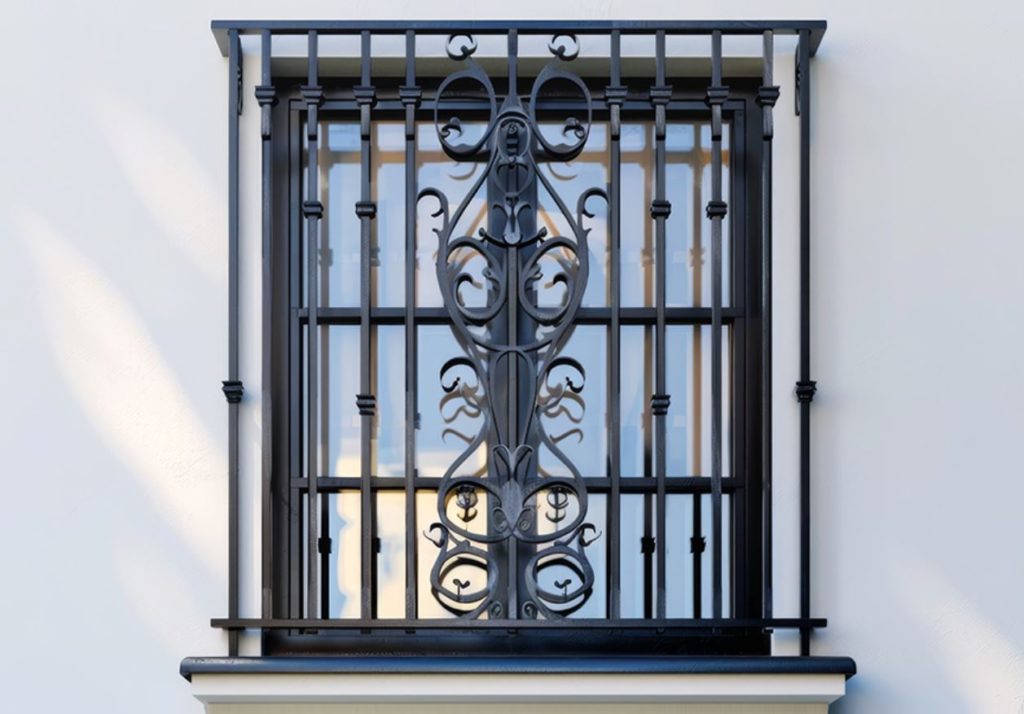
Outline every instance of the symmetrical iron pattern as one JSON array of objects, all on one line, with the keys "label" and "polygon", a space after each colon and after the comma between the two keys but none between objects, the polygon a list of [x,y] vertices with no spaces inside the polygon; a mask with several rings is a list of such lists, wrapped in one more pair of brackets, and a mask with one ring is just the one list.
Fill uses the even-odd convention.
[{"label": "symmetrical iron pattern", "polygon": [[[824,22],[264,22],[214,22],[214,32],[229,62],[229,370],[223,389],[229,403],[229,617],[213,621],[230,632],[229,653],[237,652],[239,631],[262,629],[275,652],[307,651],[312,638],[345,635],[348,649],[376,634],[381,651],[404,651],[428,633],[488,633],[472,646],[517,651],[531,646],[516,633],[564,633],[612,651],[763,651],[771,628],[798,628],[807,655],[810,631],[825,622],[810,615],[810,404],[816,386],[810,375],[809,222],[810,61],[824,33]],[[773,611],[771,424],[771,161],[775,42],[779,35],[796,35],[797,109],[800,116],[800,529],[800,617],[776,618]],[[239,616],[239,410],[245,408],[239,369],[239,126],[244,35],[261,39],[260,77],[255,87],[262,147],[262,560],[262,616]],[[323,235],[337,205],[324,199],[328,117],[342,115],[359,127],[353,201],[340,209],[357,218],[359,298],[349,306],[333,305],[322,276],[329,253]],[[372,276],[378,267],[375,122],[404,118],[404,305],[378,306]],[[650,188],[642,208],[650,218],[652,296],[643,306],[623,305],[624,224],[623,127],[626,121],[650,123]],[[419,474],[415,442],[422,408],[417,398],[419,326],[447,326],[459,348],[440,367],[441,420],[462,419],[448,434],[465,442],[440,477]],[[669,347],[672,329],[694,329],[692,360],[710,347],[708,472],[679,474],[667,464],[674,417],[701,400],[700,389],[676,399],[668,392],[680,352]],[[335,476],[327,467],[330,328],[342,324],[358,332],[357,386],[345,398],[358,416],[357,472]],[[377,342],[382,324],[404,329],[404,477],[378,474],[375,439],[382,408]],[[385,491],[404,495],[404,617],[381,617],[378,606],[379,496]],[[628,326],[642,326],[647,341],[642,473],[624,473],[621,396]],[[330,498],[357,495],[356,615],[341,620],[332,608]],[[581,473],[553,421],[586,408],[587,384],[606,379],[607,463],[602,471]],[[693,168],[693,206],[672,206],[668,128],[679,118],[708,124],[708,158]],[[705,303],[697,270],[691,308],[669,304],[670,252],[680,250],[670,218],[693,213],[691,256],[703,265],[702,215],[707,217],[709,297]],[[589,186],[566,202],[546,170],[579,158],[599,123],[607,139],[607,185]],[[447,157],[479,168],[463,193],[418,183],[418,130],[427,122]],[[435,272],[443,307],[422,307],[415,302],[417,227],[426,207],[437,244]],[[607,214],[607,302],[583,308],[591,263],[591,233],[599,203]],[[710,76],[703,80],[673,74],[668,42],[679,35],[706,37],[710,43]],[[763,39],[761,82],[727,75],[722,39],[736,34]],[[567,347],[578,324],[606,327],[607,374],[589,375]],[[322,77],[321,37],[347,35],[359,42],[358,72]],[[273,39],[282,35],[303,35],[307,45],[303,82],[276,75]],[[419,75],[417,40],[442,37],[455,70],[445,76]],[[372,41],[383,34],[405,38],[404,72],[378,74]],[[689,553],[670,552],[669,513],[684,497],[690,505]],[[687,567],[693,616],[678,617],[678,589],[670,596],[670,573]],[[621,56],[624,36],[652,38],[654,51],[643,66]],[[522,72],[519,44],[523,36],[543,37],[548,55]],[[501,37],[508,47],[503,67],[477,49],[482,36]],[[541,227],[542,193],[553,205],[563,236]],[[423,523],[415,504],[424,492],[436,498],[436,519]],[[606,37],[607,49],[578,61],[582,38]],[[642,579],[640,613],[624,604],[624,588]],[[450,617],[425,619],[420,594],[431,596]],[[466,211],[482,202],[487,206],[483,227],[469,231]],[[622,505],[633,495],[642,502],[639,535]],[[752,355],[744,368],[728,365],[737,350]],[[727,432],[733,419],[745,425],[740,439]],[[740,645],[718,645],[735,634]]]},{"label": "symmetrical iron pattern", "polygon": [[[438,490],[438,521],[429,527],[440,550],[431,573],[432,592],[447,609],[464,616],[547,618],[575,612],[588,599],[595,578],[585,550],[596,537],[596,528],[587,521],[587,494],[582,475],[545,427],[544,415],[557,416],[584,390],[584,366],[562,352],[573,331],[588,278],[587,199],[607,196],[600,186],[584,191],[573,212],[538,166],[538,161],[571,162],[586,146],[592,115],[591,93],[580,77],[550,63],[535,78],[525,107],[518,94],[516,31],[509,32],[508,90],[499,107],[493,82],[472,56],[477,45],[471,36],[448,38],[448,55],[466,66],[445,78],[438,87],[434,116],[438,138],[446,154],[458,161],[485,160],[485,168],[465,195],[454,201],[433,186],[419,192],[438,201],[437,277],[454,333],[464,353],[447,361],[440,372],[445,392],[457,397],[463,413],[480,416],[478,433],[468,438],[464,452],[447,468]],[[566,117],[561,133],[568,141],[553,144],[541,131],[537,117],[538,98],[547,83],[566,80],[579,90],[586,118]],[[482,135],[472,141],[464,141],[460,116],[444,116],[446,92],[467,79],[480,85],[492,110]],[[498,186],[488,226],[476,236],[459,235],[458,226],[470,202],[490,184]],[[571,236],[550,236],[546,228],[536,228],[538,181],[549,192],[570,229]],[[467,269],[471,254],[483,259],[488,290],[486,304],[471,308],[459,289],[475,280]],[[552,265],[551,283],[565,286],[560,306],[543,306],[537,295],[544,264]],[[549,47],[556,60],[572,60],[578,48],[576,36],[554,36]],[[555,476],[539,467],[539,451],[543,446],[571,475]],[[487,474],[475,474],[467,461],[483,445],[489,453]],[[555,582],[558,592],[542,585],[540,574],[550,568],[559,568],[568,576]],[[457,573],[470,568],[484,572],[483,586],[472,589]],[[474,521],[486,519],[486,528],[472,529]],[[519,602],[520,579],[527,598]],[[483,495],[487,512],[476,509]],[[450,516],[453,501],[458,515]]]}]

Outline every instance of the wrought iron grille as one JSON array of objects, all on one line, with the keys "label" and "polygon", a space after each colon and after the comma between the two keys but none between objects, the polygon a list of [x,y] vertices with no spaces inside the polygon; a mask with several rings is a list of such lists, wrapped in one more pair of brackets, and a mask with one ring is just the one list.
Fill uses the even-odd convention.
[{"label": "wrought iron grille", "polygon": [[[234,655],[240,630],[260,629],[268,652],[468,650],[767,653],[773,628],[799,628],[807,654],[809,632],[825,622],[811,617],[809,593],[809,376],[808,305],[809,61],[824,32],[823,22],[399,23],[214,22],[214,32],[231,65],[229,139],[231,282],[229,379],[231,568],[228,617],[213,622],[229,631]],[[801,613],[780,619],[772,612],[771,343],[771,150],[775,35],[796,35],[801,123],[802,267]],[[259,35],[263,198],[263,380],[270,398],[263,398],[263,611],[260,618],[239,618],[238,603],[238,194],[243,35]],[[754,73],[723,57],[723,36],[761,37]],[[427,422],[450,447],[427,469],[420,452]],[[705,63],[669,49],[670,41],[706,37],[711,51]],[[358,41],[358,53],[321,49],[321,39]],[[424,399],[425,367],[434,369],[436,400]],[[626,445],[623,421],[640,423],[638,443]],[[641,299],[630,303],[624,286],[641,274]],[[389,39],[404,40],[404,53],[372,51]],[[646,406],[627,418],[622,404],[636,394]],[[686,441],[698,454],[679,461],[677,444]],[[597,342],[575,338],[592,328]]]}]

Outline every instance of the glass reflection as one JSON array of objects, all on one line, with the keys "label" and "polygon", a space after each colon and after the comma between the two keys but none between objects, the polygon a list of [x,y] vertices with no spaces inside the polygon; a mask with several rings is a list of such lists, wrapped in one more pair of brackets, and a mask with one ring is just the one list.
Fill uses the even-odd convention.
[{"label": "glass reflection", "polygon": [[326,533],[332,542],[331,555],[328,561],[328,575],[326,580],[329,616],[336,618],[359,618],[361,614],[361,579],[360,495],[358,491],[343,491],[339,493],[321,495],[320,499],[327,499]]},{"label": "glass reflection", "polygon": [[[447,325],[423,325],[418,328],[416,463],[418,475],[428,477],[441,477],[482,427],[483,417],[453,401],[443,389],[440,376],[442,366],[451,358],[464,353]],[[486,448],[482,448],[462,466],[464,473],[482,473],[486,471]]]},{"label": "glass reflection", "polygon": [[[435,187],[446,195],[453,209],[471,189],[485,168],[481,162],[458,162],[449,158],[442,149],[433,123],[417,125],[417,185]],[[430,215],[438,209],[435,199],[427,198],[417,203],[416,268],[416,306],[421,307],[442,307],[443,303],[436,275],[437,239],[434,229],[438,227],[438,219]],[[463,235],[476,235],[479,228],[485,227],[487,216],[486,191],[483,186],[473,199],[460,220],[457,229]],[[477,257],[475,263],[466,267],[475,278],[475,284],[466,294],[470,307],[483,305],[483,292],[482,260]],[[483,124],[468,122],[462,127],[468,132],[483,129]],[[467,251],[466,260],[474,259]]]},{"label": "glass reflection", "polygon": [[[575,329],[562,354],[577,360],[583,367],[586,377],[582,391],[578,395],[567,389],[554,413],[542,415],[543,428],[566,457],[584,477],[607,476],[607,327],[583,324]],[[543,475],[570,476],[567,466],[546,448],[540,448],[539,464]],[[553,383],[563,376],[556,370],[548,381]]]},{"label": "glass reflection", "polygon": [[[666,284],[666,305],[673,307],[705,307],[711,305],[710,255],[711,223],[704,210],[711,197],[711,151],[710,126],[704,121],[672,121],[666,125],[666,197],[673,207],[666,223],[666,274],[672,277]],[[655,232],[649,209],[654,196],[655,158],[654,123],[623,123],[621,137],[621,304],[626,307],[652,307],[656,299]],[[731,222],[728,214],[723,221],[723,305],[730,305],[730,267]],[[723,201],[730,201],[730,178],[729,123],[725,121],[722,144]]]},{"label": "glass reflection", "polygon": [[[607,124],[593,123],[585,149],[571,162],[540,162],[540,172],[549,182],[575,221],[580,196],[592,187],[605,188],[609,180],[609,152]],[[583,228],[591,230],[587,236],[589,253],[589,276],[582,303],[583,307],[602,307],[608,305],[609,275],[609,243],[607,203],[599,198],[591,198],[586,207],[595,215],[591,218],[584,218]],[[537,225],[547,228],[549,236],[573,237],[570,225],[549,191],[539,181]],[[560,123],[542,122],[541,129],[552,133],[550,138],[556,142],[564,141],[564,137],[558,136],[564,125]]]}]

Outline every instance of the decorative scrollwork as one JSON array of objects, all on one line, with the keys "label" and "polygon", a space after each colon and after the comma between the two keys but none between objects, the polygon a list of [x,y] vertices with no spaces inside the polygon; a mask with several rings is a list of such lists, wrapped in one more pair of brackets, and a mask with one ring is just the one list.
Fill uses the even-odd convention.
[{"label": "decorative scrollwork", "polygon": [[[435,130],[444,152],[455,161],[473,160],[485,166],[462,198],[452,200],[435,187],[424,188],[418,198],[436,200],[437,279],[454,335],[463,353],[448,360],[441,369],[443,434],[463,442],[462,450],[443,474],[437,497],[438,519],[426,534],[439,549],[430,577],[433,596],[450,612],[461,617],[564,617],[584,606],[593,590],[594,574],[585,549],[600,535],[587,518],[587,493],[582,476],[559,445],[571,437],[580,440],[585,371],[581,363],[562,353],[571,335],[588,279],[588,200],[608,197],[600,187],[586,190],[571,211],[539,167],[539,162],[566,162],[578,157],[588,140],[592,115],[592,96],[581,78],[557,66],[578,56],[579,42],[573,34],[558,34],[548,44],[556,60],[542,69],[534,81],[526,108],[515,91],[504,97],[499,108],[493,83],[473,57],[477,44],[471,36],[451,35],[446,53],[463,66],[440,82],[434,116]],[[557,82],[577,91],[585,113],[563,119],[560,139],[546,138],[537,119],[537,106],[547,86]],[[471,134],[455,107],[456,86],[473,86],[490,110],[483,127]],[[470,203],[484,190],[488,196],[488,221],[475,235],[462,235],[457,228]],[[569,234],[551,235],[538,225],[538,189],[551,196]],[[567,416],[572,427],[550,435],[545,422]],[[473,471],[470,457],[483,447],[487,452],[487,467]],[[558,290],[556,299],[539,300],[542,277],[548,290]],[[474,425],[475,433],[456,430],[452,424],[459,418]],[[541,468],[541,452],[557,461],[559,469]],[[466,289],[486,297],[470,301]],[[517,599],[522,603],[515,613],[508,605]]]},{"label": "decorative scrollwork", "polygon": [[560,33],[553,36],[550,41],[548,47],[549,51],[556,57],[565,61],[571,61],[577,58],[580,50],[580,44],[577,35],[570,33]]}]

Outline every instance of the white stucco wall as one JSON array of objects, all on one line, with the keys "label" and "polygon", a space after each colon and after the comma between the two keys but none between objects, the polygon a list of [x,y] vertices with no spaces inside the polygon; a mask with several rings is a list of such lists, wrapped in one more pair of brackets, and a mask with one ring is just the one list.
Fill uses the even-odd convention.
[{"label": "white stucco wall", "polygon": [[[226,368],[226,65],[207,30],[210,19],[239,17],[352,18],[486,17],[691,18],[825,18],[831,24],[814,67],[813,372],[820,385],[814,408],[814,611],[830,620],[813,649],[856,658],[860,672],[835,710],[843,712],[1018,712],[1024,710],[1024,529],[1020,516],[1024,490],[1019,454],[1023,417],[1024,231],[1019,206],[1024,177],[1024,101],[1017,86],[1024,5],[986,1],[950,3],[731,1],[673,3],[636,0],[568,4],[523,0],[516,3],[236,1],[74,3],[40,1],[5,5],[0,53],[3,140],[0,189],[0,444],[5,471],[0,513],[0,611],[5,619],[0,669],[6,711],[198,712],[177,667],[182,656],[225,653],[225,639],[206,624],[226,607],[226,408],[218,387]],[[796,478],[796,403],[787,397],[796,378],[796,237],[790,186],[796,185],[790,62],[780,60],[776,280],[777,480]],[[257,441],[258,364],[246,358],[242,372],[250,402],[243,413],[243,467],[253,479]],[[247,250],[243,301],[256,306],[256,251]],[[779,614],[795,614],[795,583],[779,572]],[[255,159],[256,132],[251,112],[243,125],[243,148]],[[781,502],[778,519],[796,537],[795,512]],[[249,347],[258,345],[253,312],[243,323]],[[257,593],[248,577],[245,614],[256,614]],[[783,571],[796,562],[779,553]]]}]

